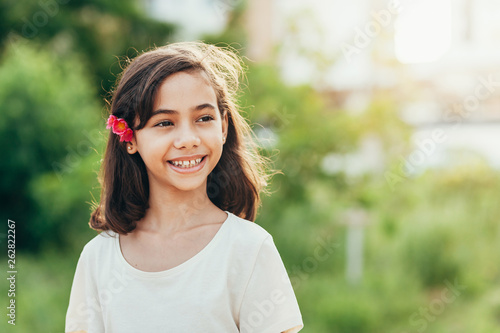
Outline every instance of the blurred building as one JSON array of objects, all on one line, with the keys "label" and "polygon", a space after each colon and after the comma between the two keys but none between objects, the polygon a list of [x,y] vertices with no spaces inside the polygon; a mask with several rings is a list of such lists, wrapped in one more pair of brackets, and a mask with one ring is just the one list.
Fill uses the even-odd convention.
[{"label": "blurred building", "polygon": [[[378,0],[338,1],[296,1],[275,0],[276,26],[276,40],[282,42],[280,57],[285,80],[293,84],[314,83],[319,89],[329,91],[339,106],[362,112],[378,91],[388,91],[399,98],[399,116],[415,128],[414,142],[416,151],[422,142],[431,138],[435,130],[444,132],[444,142],[435,142],[435,147],[425,153],[425,158],[420,165],[421,169],[482,160],[500,169],[500,155],[496,148],[500,142],[500,73],[497,69],[500,64],[500,21],[496,19],[500,14],[500,2],[489,0],[420,0],[382,1]],[[325,57],[321,61],[313,62],[319,53]],[[366,154],[366,162],[374,159]]]},{"label": "blurred building", "polygon": [[[387,90],[399,98],[399,117],[416,128],[414,138],[416,150],[420,141],[430,138],[435,129],[444,131],[446,140],[437,144],[435,150],[427,156],[421,167],[439,166],[457,162],[451,158],[450,151],[468,151],[473,158],[483,159],[493,166],[500,168],[500,155],[495,150],[500,141],[500,74],[497,69],[500,64],[500,49],[496,46],[500,39],[500,2],[492,0],[403,0],[397,1],[367,0],[346,1],[334,0],[248,0],[245,24],[248,36],[247,55],[254,61],[265,61],[276,58],[284,79],[289,84],[310,84],[329,94],[338,106],[357,112],[363,112],[378,92]],[[223,29],[230,11],[244,0],[198,0],[174,1],[144,0],[146,6],[153,17],[177,23],[182,27],[178,39],[196,39],[207,33],[214,33]],[[376,138],[367,138],[360,148],[377,147]],[[381,161],[373,162],[373,168],[378,165]]]}]

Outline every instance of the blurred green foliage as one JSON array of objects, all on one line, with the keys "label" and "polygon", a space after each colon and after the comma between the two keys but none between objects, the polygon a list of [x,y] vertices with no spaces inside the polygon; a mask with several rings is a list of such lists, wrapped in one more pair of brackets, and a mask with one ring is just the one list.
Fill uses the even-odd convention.
[{"label": "blurred green foliage", "polygon": [[20,39],[25,43],[31,41],[36,41],[62,55],[74,52],[79,54],[96,92],[101,95],[109,92],[115,81],[116,75],[121,72],[120,64],[116,57],[133,56],[139,51],[157,44],[161,45],[168,41],[175,30],[174,25],[156,21],[148,17],[145,13],[143,3],[135,0],[52,0],[29,1],[2,0],[0,4],[0,46],[4,49],[15,41]]},{"label": "blurred green foliage", "polygon": [[0,140],[6,154],[0,165],[0,170],[3,175],[0,187],[2,210],[4,217],[17,221],[17,249],[36,251],[44,244],[59,245],[63,248],[71,243],[69,236],[80,233],[85,229],[76,221],[89,213],[83,202],[89,201],[89,192],[95,183],[99,157],[95,149],[100,148],[104,140],[95,131],[102,125],[99,103],[95,96],[95,91],[78,56],[61,58],[37,45],[13,44],[3,54],[0,70],[0,103],[2,110],[0,121]]},{"label": "blurred green foliage", "polygon": [[[271,196],[265,197],[257,221],[272,234],[290,274],[304,318],[305,332],[380,333],[426,332],[487,333],[500,332],[500,230],[497,218],[500,214],[496,193],[500,183],[500,174],[482,163],[432,171],[404,179],[391,188],[383,174],[374,172],[353,177],[343,172],[328,174],[322,168],[323,159],[328,153],[346,154],[356,150],[366,135],[375,136],[382,142],[388,171],[398,168],[399,158],[409,149],[408,140],[411,130],[397,116],[397,98],[389,92],[379,92],[363,112],[355,113],[337,108],[329,96],[306,86],[292,87],[285,85],[273,64],[250,64],[246,85],[239,100],[261,142],[262,152],[274,161],[274,168],[281,171],[270,182]],[[31,17],[39,9],[40,4],[25,5],[10,1],[0,3],[0,35],[4,42],[0,62],[0,141],[6,153],[0,163],[2,218],[16,220],[18,280],[16,300],[19,311],[16,332],[61,332],[76,262],[83,245],[96,234],[88,228],[89,202],[99,195],[97,176],[104,140],[104,106],[99,89],[114,79],[110,72],[115,56],[126,56],[129,45],[141,49],[150,42],[146,30],[159,45],[167,26],[152,22],[142,30],[135,28],[144,19],[132,1],[73,1],[60,7],[62,15],[55,15],[34,40],[6,39],[9,32],[22,30],[21,16]],[[366,210],[369,222],[365,227],[364,274],[360,284],[348,284],[345,278],[346,212],[351,207]],[[245,40],[240,33],[235,37],[231,32],[209,38],[212,42]],[[464,287],[448,303],[443,296],[455,282]],[[242,14],[239,8],[231,24],[236,25]],[[0,331],[7,331],[8,325],[4,319],[0,324]],[[112,32],[101,39],[97,35],[107,29]],[[0,293],[6,295],[7,285],[2,283]],[[73,41],[64,48],[67,33]]]}]

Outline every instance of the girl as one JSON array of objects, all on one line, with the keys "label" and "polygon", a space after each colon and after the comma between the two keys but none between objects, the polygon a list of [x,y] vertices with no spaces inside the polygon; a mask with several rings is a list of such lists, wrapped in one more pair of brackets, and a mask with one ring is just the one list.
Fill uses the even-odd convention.
[{"label": "girl", "polygon": [[66,318],[66,332],[212,332],[216,333],[235,332],[298,332],[303,326],[300,311],[288,276],[271,236],[254,222],[260,194],[265,181],[263,163],[250,140],[250,129],[238,111],[235,97],[241,66],[240,60],[233,52],[201,43],[176,43],[144,53],[131,62],[123,73],[113,94],[108,126],[111,130],[102,167],[102,199],[91,216],[90,227],[101,232],[84,247],[77,265]]}]

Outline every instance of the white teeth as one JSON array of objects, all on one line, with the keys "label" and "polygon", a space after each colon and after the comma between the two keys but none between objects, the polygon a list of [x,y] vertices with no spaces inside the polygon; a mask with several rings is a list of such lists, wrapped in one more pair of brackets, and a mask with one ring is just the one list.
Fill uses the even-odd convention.
[{"label": "white teeth", "polygon": [[198,159],[187,161],[171,161],[171,164],[181,168],[189,168],[193,167],[197,165],[201,162],[202,158],[198,158]]}]

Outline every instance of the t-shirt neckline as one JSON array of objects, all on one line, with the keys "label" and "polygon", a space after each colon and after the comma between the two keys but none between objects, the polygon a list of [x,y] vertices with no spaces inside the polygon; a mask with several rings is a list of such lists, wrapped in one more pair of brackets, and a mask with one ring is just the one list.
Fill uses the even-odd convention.
[{"label": "t-shirt neckline", "polygon": [[114,239],[114,247],[120,262],[128,271],[137,276],[144,277],[149,278],[147,277],[155,278],[167,276],[181,272],[185,270],[193,265],[205,256],[212,248],[216,246],[224,231],[228,222],[232,216],[232,213],[225,211],[227,214],[226,218],[215,235],[206,246],[193,256],[187,260],[176,266],[163,271],[151,272],[141,270],[134,267],[125,259],[121,250],[120,242],[118,233]]}]

